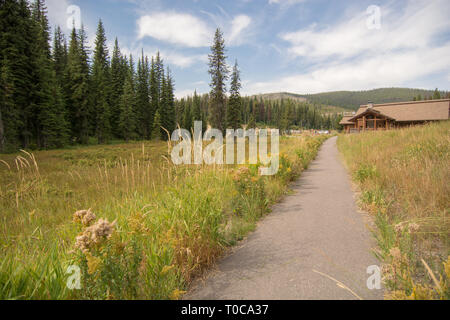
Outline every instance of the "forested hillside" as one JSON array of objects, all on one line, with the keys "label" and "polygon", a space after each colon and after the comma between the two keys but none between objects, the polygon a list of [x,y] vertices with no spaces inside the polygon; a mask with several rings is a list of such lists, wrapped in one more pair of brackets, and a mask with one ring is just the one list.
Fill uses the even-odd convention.
[{"label": "forested hillside", "polygon": [[274,100],[289,99],[304,102],[308,101],[305,97],[299,94],[292,93],[286,92],[279,92],[277,93],[268,93],[256,95],[251,96],[254,97],[261,98],[265,100]]},{"label": "forested hillside", "polygon": [[322,112],[342,112],[348,110],[355,110],[361,105],[371,101],[374,103],[380,103],[399,102],[417,100],[426,100],[449,97],[450,93],[445,91],[402,88],[382,88],[378,89],[363,91],[340,91],[319,93],[306,95],[286,92],[259,94],[251,97],[261,98],[267,100],[272,100],[289,99],[297,101],[308,102],[316,105]]},{"label": "forested hillside", "polygon": [[[330,92],[307,95],[302,96],[309,101],[316,103],[337,106],[349,109],[356,110],[360,105],[365,104],[369,101],[376,103],[380,103],[397,102],[427,99],[432,99],[436,98],[436,91],[418,89],[402,88],[382,88],[366,91],[342,91]],[[439,97],[443,97],[448,96],[449,92],[439,92]]]}]

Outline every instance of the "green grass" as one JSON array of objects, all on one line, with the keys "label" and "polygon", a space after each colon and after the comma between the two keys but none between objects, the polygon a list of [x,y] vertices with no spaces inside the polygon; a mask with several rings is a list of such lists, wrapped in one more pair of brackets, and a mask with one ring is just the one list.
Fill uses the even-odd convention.
[{"label": "green grass", "polygon": [[449,280],[450,274],[450,244],[449,240],[450,224],[448,217],[450,198],[450,172],[449,168],[450,158],[450,121],[397,130],[377,132],[368,132],[356,135],[341,135],[338,140],[338,147],[344,157],[346,163],[361,191],[360,204],[375,216],[376,227],[375,234],[378,244],[377,255],[384,263],[384,281],[390,292],[387,297],[398,299],[450,298]]},{"label": "green grass", "polygon": [[[305,137],[281,139],[281,167],[277,175],[263,178],[257,174],[258,166],[174,166],[168,159],[168,145],[163,142],[146,142],[88,147],[30,153],[22,153],[0,156],[0,209],[2,213],[0,228],[0,299],[178,299],[194,277],[198,276],[222,254],[227,247],[234,244],[255,228],[256,221],[270,211],[270,206],[289,190],[289,182],[299,175],[315,156],[319,147],[326,137]],[[89,226],[74,222],[72,218],[74,211],[91,208],[97,217],[116,223],[111,226],[112,236],[103,238],[83,252],[75,247],[76,237],[90,231]],[[66,285],[70,275],[65,272],[70,265],[77,265],[81,271],[81,290],[69,290]]]}]

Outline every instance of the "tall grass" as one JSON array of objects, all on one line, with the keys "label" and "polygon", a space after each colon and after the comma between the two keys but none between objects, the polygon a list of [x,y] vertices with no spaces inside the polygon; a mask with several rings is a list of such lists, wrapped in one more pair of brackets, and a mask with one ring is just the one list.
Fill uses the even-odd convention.
[{"label": "tall grass", "polygon": [[[255,227],[255,222],[269,211],[269,206],[287,191],[289,181],[297,177],[314,157],[325,137],[281,138],[281,167],[277,175],[270,177],[258,176],[258,165],[242,166],[175,166],[169,161],[167,144],[160,142],[133,143],[121,145],[89,147],[70,150],[46,151],[0,156],[0,208],[1,212],[0,237],[0,299],[179,299],[191,280],[214,262],[226,248],[242,238]],[[81,274],[81,289],[70,290],[66,285],[69,279],[68,266],[79,266]],[[90,208],[96,217],[87,222],[73,221],[74,212]],[[78,236],[94,237],[89,246],[80,251]]]},{"label": "tall grass", "polygon": [[[377,254],[385,263],[384,269],[385,283],[391,291],[387,298],[450,298],[450,264],[449,256],[450,250],[449,242],[450,224],[448,217],[450,198],[450,121],[390,131],[364,133],[357,135],[341,135],[338,140],[338,147],[361,190],[361,205],[375,215],[377,228],[375,232],[379,244]],[[440,276],[438,283],[434,280]]]}]

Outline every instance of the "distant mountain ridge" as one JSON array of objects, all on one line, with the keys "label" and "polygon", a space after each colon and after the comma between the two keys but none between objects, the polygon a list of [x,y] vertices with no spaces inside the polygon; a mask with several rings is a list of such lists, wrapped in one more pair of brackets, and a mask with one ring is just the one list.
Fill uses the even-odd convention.
[{"label": "distant mountain ridge", "polygon": [[254,95],[253,97],[261,98],[269,100],[274,100],[289,99],[301,101],[307,101],[307,98],[303,95],[293,93],[285,92],[280,92],[276,93],[270,93]]},{"label": "distant mountain ridge", "polygon": [[[410,101],[419,95],[423,98],[428,97],[433,95],[434,90],[428,90],[409,88],[381,88],[377,89],[362,91],[342,91],[328,92],[313,94],[309,94],[305,95],[285,92],[255,95],[264,99],[277,100],[282,99],[292,99],[302,101],[308,101],[312,103],[338,107],[351,110],[355,110],[359,108],[359,106],[365,104],[370,101],[376,104],[382,103]],[[441,91],[441,96],[445,96],[446,92]]]}]

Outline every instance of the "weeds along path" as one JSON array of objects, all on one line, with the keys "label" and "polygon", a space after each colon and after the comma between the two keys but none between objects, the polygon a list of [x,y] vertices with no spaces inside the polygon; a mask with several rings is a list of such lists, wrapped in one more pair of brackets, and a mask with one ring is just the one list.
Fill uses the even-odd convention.
[{"label": "weeds along path", "polygon": [[337,137],[333,137],[324,143],[316,159],[293,186],[293,194],[288,196],[280,203],[273,207],[273,212],[260,222],[256,230],[227,256],[218,262],[217,266],[202,279],[195,282],[183,299],[379,299],[383,298],[383,290],[369,290],[367,286],[367,267],[378,264],[371,252],[371,247],[375,245],[363,215],[357,211],[349,176],[340,161],[336,145]]}]

